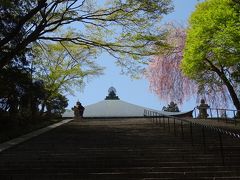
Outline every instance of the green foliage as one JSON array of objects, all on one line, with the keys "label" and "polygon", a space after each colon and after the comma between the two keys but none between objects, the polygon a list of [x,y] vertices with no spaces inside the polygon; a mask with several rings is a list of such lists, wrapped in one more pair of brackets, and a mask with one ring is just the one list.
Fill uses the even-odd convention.
[{"label": "green foliage", "polygon": [[30,84],[31,86],[31,81],[29,76],[29,72],[25,70],[22,70],[16,67],[10,67],[5,69],[0,72],[0,102],[1,108],[0,106],[0,111],[4,112],[5,111],[9,111],[10,114],[15,114],[18,112],[18,108],[20,101],[24,95],[28,91]]},{"label": "green foliage", "polygon": [[10,119],[19,120],[19,122],[29,120],[36,116],[38,112],[38,106],[40,103],[40,101],[44,99],[44,94],[45,92],[44,87],[41,81],[32,81],[31,72],[28,66],[12,66],[5,67],[0,73],[0,119]]},{"label": "green foliage", "polygon": [[47,89],[46,88],[43,80],[35,79],[33,81],[32,70],[27,62],[25,64],[21,64],[14,62],[5,68],[0,71],[0,127],[3,126],[4,127],[9,125],[12,126],[25,125],[37,122],[36,120],[43,119],[51,118],[52,116],[45,117],[41,116],[44,113],[40,113],[39,105],[43,102],[47,102],[42,107],[43,112],[46,106],[49,113],[48,115],[54,114],[60,116],[64,109],[67,105],[67,99],[57,91],[53,92]]},{"label": "green foliage", "polygon": [[232,0],[208,0],[205,2],[201,3],[197,6],[196,11],[192,14],[189,22],[190,26],[187,33],[187,38],[186,45],[184,53],[184,59],[182,65],[185,74],[192,78],[198,80],[199,76],[207,71],[212,70],[210,66],[206,61],[206,59],[210,60],[215,66],[220,67],[224,67],[228,68],[233,67],[240,62],[239,56],[240,54],[240,22],[239,9],[236,9],[234,5]]},{"label": "green foliage", "polygon": [[[118,0],[106,0],[102,1],[82,0],[64,1],[28,0],[26,1],[21,0],[12,2],[9,6],[5,5],[1,7],[5,10],[0,12],[1,18],[0,23],[2,34],[0,31],[0,69],[15,58],[21,52],[25,52],[27,47],[31,47],[33,42],[37,42],[43,44],[50,41],[59,42],[69,42],[73,45],[79,45],[79,48],[85,47],[89,49],[96,49],[99,51],[105,51],[117,58],[118,61],[124,60],[117,63],[126,65],[128,61],[134,60],[133,62],[141,63],[146,61],[146,57],[156,54],[162,46],[161,40],[164,38],[164,32],[160,31],[159,24],[163,15],[167,14],[172,11],[171,0],[128,0],[124,1]],[[130,67],[134,63],[130,62]]]},{"label": "green foliage", "polygon": [[33,61],[33,67],[35,68],[34,77],[36,79],[42,80],[44,82],[45,88],[53,96],[59,93],[73,93],[74,88],[80,89],[83,87],[85,78],[87,80],[95,76],[102,74],[103,68],[100,67],[90,59],[94,58],[96,53],[95,49],[90,50],[82,46],[73,45],[67,42],[60,43],[48,44],[44,46],[35,46],[34,50],[34,55],[35,57]]},{"label": "green foliage", "polygon": [[234,77],[238,68],[237,68],[240,62],[240,15],[239,17],[240,8],[239,3],[233,0],[206,0],[206,1],[198,4],[195,11],[192,14],[189,21],[189,27],[187,33],[187,38],[184,53],[184,57],[181,66],[185,74],[192,79],[194,79],[204,91],[206,86],[211,87],[210,91],[216,91],[224,89],[226,87],[237,109],[240,109],[240,104],[236,94],[238,87]]},{"label": "green foliage", "polygon": [[53,96],[47,100],[46,104],[48,115],[51,114],[52,114],[56,117],[61,117],[61,114],[65,112],[65,109],[68,105],[68,101],[66,97],[60,94],[57,94]]}]

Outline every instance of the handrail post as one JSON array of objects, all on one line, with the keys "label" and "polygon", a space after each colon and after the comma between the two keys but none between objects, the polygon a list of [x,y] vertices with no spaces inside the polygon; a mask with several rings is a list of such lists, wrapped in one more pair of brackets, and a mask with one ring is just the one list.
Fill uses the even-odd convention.
[{"label": "handrail post", "polygon": [[197,108],[194,108],[195,116],[196,119],[197,117],[197,111],[196,113],[197,109],[196,111]]},{"label": "handrail post", "polygon": [[151,116],[154,124],[155,124],[154,113],[153,111],[151,114]]},{"label": "handrail post", "polygon": [[[234,118],[235,127],[237,124],[237,118]],[[238,110],[237,112],[239,112]]]},{"label": "handrail post", "polygon": [[153,112],[153,117],[155,125],[157,123],[156,118],[156,114],[157,113]]},{"label": "handrail post", "polygon": [[154,124],[154,120],[152,116],[152,112],[150,110],[149,114],[153,124]]},{"label": "handrail post", "polygon": [[212,108],[209,108],[210,112],[211,120],[213,117],[212,112]]},{"label": "handrail post", "polygon": [[165,130],[165,116],[163,114],[163,124]]},{"label": "handrail post", "polygon": [[206,142],[205,133],[205,129],[206,128],[202,127],[202,135],[204,148],[204,153],[206,153]]},{"label": "handrail post", "polygon": [[184,139],[183,124],[183,121],[181,119],[181,131],[182,139]]},{"label": "handrail post", "polygon": [[169,116],[168,119],[168,130],[170,133],[170,127]]},{"label": "handrail post", "polygon": [[216,109],[217,111],[217,118],[218,122],[220,119],[219,118],[219,114],[218,109]]},{"label": "handrail post", "polygon": [[154,112],[150,111],[150,116],[152,119],[153,124],[154,124],[154,120],[153,113]]},{"label": "handrail post", "polygon": [[192,126],[192,122],[190,122],[190,131],[191,141],[192,147],[193,145],[193,135]]},{"label": "handrail post", "polygon": [[226,121],[226,124],[228,122],[227,111],[228,110],[224,110],[223,115],[224,113],[224,117]]},{"label": "handrail post", "polygon": [[154,114],[155,124],[157,124],[157,116],[155,111]]},{"label": "handrail post", "polygon": [[218,131],[219,140],[220,150],[222,160],[222,164],[225,165],[225,160],[223,147],[222,136],[221,132]]},{"label": "handrail post", "polygon": [[176,137],[176,125],[175,118],[173,118],[174,120],[174,134]]},{"label": "handrail post", "polygon": [[156,123],[155,112],[153,112],[153,118],[155,125]]}]

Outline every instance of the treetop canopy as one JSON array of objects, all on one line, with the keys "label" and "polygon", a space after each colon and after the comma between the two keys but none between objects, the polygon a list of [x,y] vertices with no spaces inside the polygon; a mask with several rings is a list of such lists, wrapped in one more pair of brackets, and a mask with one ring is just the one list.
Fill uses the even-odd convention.
[{"label": "treetop canopy", "polygon": [[184,55],[184,59],[182,63],[182,67],[186,75],[193,77],[196,75],[194,69],[198,69],[197,75],[199,71],[204,71],[209,66],[204,62],[205,58],[220,66],[233,66],[239,63],[240,49],[240,12],[239,3],[234,2],[234,0],[208,0],[197,5],[196,9],[192,14],[189,20],[189,27],[187,33],[187,38],[185,50]]},{"label": "treetop canopy", "polygon": [[56,0],[52,1],[42,0],[16,0],[9,2],[0,4],[1,12],[0,27],[0,66],[1,68],[10,62],[11,60],[22,52],[34,42],[43,43],[49,41],[56,41],[61,42],[66,41],[89,48],[96,48],[103,50],[120,59],[125,58],[139,59],[142,57],[151,55],[156,53],[156,46],[163,46],[161,40],[164,36],[164,32],[158,29],[158,24],[162,18],[162,15],[166,14],[172,11],[171,0],[107,0],[99,2],[92,0]]}]

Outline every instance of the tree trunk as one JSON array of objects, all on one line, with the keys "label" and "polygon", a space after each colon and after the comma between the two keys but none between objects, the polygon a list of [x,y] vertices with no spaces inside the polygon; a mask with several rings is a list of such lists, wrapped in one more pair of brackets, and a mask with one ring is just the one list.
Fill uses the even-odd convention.
[{"label": "tree trunk", "polygon": [[236,93],[232,85],[229,80],[224,73],[225,72],[220,71],[215,65],[214,66],[210,60],[206,60],[210,65],[211,66],[213,71],[217,73],[220,78],[226,86],[230,95],[234,105],[236,109],[237,110],[238,110],[237,116],[238,115],[239,117],[240,113],[240,102]]},{"label": "tree trunk", "polygon": [[223,78],[222,76],[222,79],[225,84],[226,85],[232,99],[234,105],[239,112],[240,110],[240,102],[236,93],[233,87],[229,81],[226,77],[225,74]]}]

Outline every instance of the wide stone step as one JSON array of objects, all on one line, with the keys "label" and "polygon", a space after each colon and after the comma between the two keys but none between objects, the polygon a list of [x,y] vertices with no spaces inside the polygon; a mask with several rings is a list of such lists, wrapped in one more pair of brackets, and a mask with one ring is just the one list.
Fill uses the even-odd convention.
[{"label": "wide stone step", "polygon": [[9,179],[34,179],[67,179],[65,180],[78,179],[118,180],[161,179],[218,179],[236,179],[240,177],[240,143],[235,139],[223,136],[223,146],[225,165],[224,167],[221,155],[221,149],[219,146],[219,138],[217,134],[213,134],[209,131],[205,131],[205,141],[203,141],[202,130],[196,127],[193,128],[193,140],[190,136],[190,132],[188,127],[184,124],[184,138],[182,137],[179,124],[178,123],[177,136],[175,136],[171,125],[169,133],[168,129],[150,124],[132,124],[128,125],[106,122],[103,126],[99,121],[95,126],[93,122],[74,122],[58,128],[6,151],[0,154],[0,180]]},{"label": "wide stone step", "polygon": [[0,175],[0,179],[6,178],[15,179],[19,178],[20,179],[70,179],[112,179],[110,180],[117,179],[145,179],[156,178],[160,179],[164,178],[181,179],[187,179],[206,178],[210,178],[214,179],[216,177],[240,177],[239,172],[238,174],[234,172],[230,171],[216,171],[212,172],[206,171],[200,172],[202,171],[198,171],[175,172],[176,171],[170,172],[160,172],[156,171],[148,172],[95,172],[83,173],[81,171],[77,172],[62,172],[46,173],[42,172],[41,174],[34,173],[36,172],[26,174],[22,173],[14,174],[4,174]]}]

